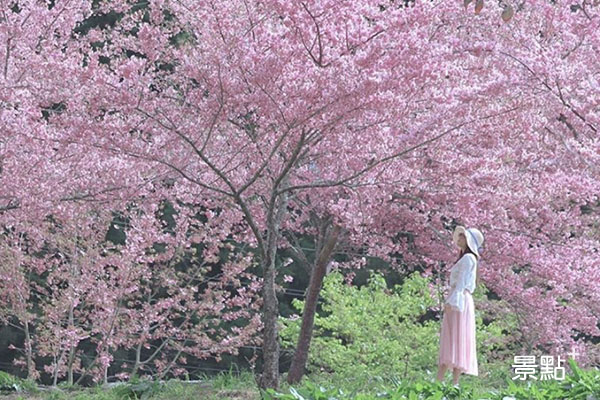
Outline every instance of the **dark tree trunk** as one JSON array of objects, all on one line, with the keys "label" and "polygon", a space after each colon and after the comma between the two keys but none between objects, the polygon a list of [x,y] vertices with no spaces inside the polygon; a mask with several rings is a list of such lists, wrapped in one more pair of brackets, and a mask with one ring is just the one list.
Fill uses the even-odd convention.
[{"label": "dark tree trunk", "polygon": [[322,283],[327,271],[327,266],[330,260],[335,246],[337,242],[339,233],[341,228],[337,225],[334,225],[326,239],[312,270],[303,310],[302,321],[298,342],[287,378],[287,382],[291,384],[299,382],[304,374],[314,325],[314,319],[316,311],[318,298],[322,287]]},{"label": "dark tree trunk", "polygon": [[25,345],[25,350],[27,366],[27,378],[35,381],[35,366],[33,360],[33,356],[32,343],[29,325],[29,323],[26,319],[24,323]]},{"label": "dark tree trunk", "polygon": [[262,315],[263,321],[263,343],[262,347],[263,357],[263,368],[260,385],[262,389],[271,388],[277,389],[279,386],[279,342],[277,322],[279,313],[278,310],[279,307],[274,285],[275,283],[275,269],[273,265],[266,268],[263,280],[263,311]]},{"label": "dark tree trunk", "polygon": [[263,342],[262,346],[263,360],[263,368],[259,383],[260,388],[264,390],[268,388],[279,389],[279,359],[280,353],[278,328],[279,306],[275,288],[276,268],[276,256],[280,225],[284,215],[287,210],[288,196],[286,192],[279,197],[275,202],[275,206],[268,215],[267,220],[267,236],[265,254],[263,261],[263,308],[262,312],[263,332]]}]

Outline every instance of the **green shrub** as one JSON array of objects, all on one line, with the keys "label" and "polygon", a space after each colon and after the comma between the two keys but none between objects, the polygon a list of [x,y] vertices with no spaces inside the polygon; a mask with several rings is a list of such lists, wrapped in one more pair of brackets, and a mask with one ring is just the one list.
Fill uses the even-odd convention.
[{"label": "green shrub", "polygon": [[[396,285],[389,291],[383,276],[372,272],[367,285],[360,288],[345,284],[341,273],[333,272],[325,277],[321,294],[323,300],[321,315],[316,315],[307,368],[308,372],[317,374],[334,373],[335,378],[372,385],[379,381],[385,382],[391,379],[407,381],[420,380],[425,375],[433,378],[437,373],[437,362],[441,324],[439,320],[425,318],[426,312],[437,303],[430,295],[428,279],[415,272],[407,277],[402,285]],[[487,316],[488,324],[483,324],[484,312],[475,308],[478,363],[487,383],[503,384],[511,371],[511,366],[506,360],[513,350],[509,348],[511,333],[516,329],[517,321],[513,315],[501,316]],[[281,330],[282,348],[293,350],[296,345],[301,323],[301,319],[280,318],[283,326]],[[487,297],[485,285],[480,285],[474,294],[476,302],[482,301]],[[292,302],[296,310],[301,314],[304,302],[296,299]]]},{"label": "green shrub", "polygon": [[20,383],[20,379],[0,370],[0,391],[15,391],[19,392],[23,390],[22,389]]},{"label": "green shrub", "polygon": [[159,393],[162,389],[163,384],[159,382],[147,380],[141,380],[131,383],[125,383],[112,389],[117,398],[122,399],[137,399],[144,400],[149,398]]},{"label": "green shrub", "polygon": [[365,393],[356,393],[352,391],[330,386],[325,387],[306,381],[301,386],[289,388],[289,394],[278,392],[269,388],[263,396],[263,399],[268,400],[278,399],[285,400],[331,400],[333,399],[340,400],[408,399],[475,399],[472,388],[456,388],[445,383],[433,382],[423,382],[398,384],[395,388],[391,387],[373,394]]},{"label": "green shrub", "polygon": [[278,392],[271,389],[266,391],[263,395],[263,399],[270,400],[274,399],[293,400],[303,399],[308,400],[344,400],[407,399],[411,400],[424,399],[440,400],[444,399],[483,400],[554,400],[562,399],[585,400],[593,400],[600,399],[600,371],[596,369],[582,371],[573,360],[569,359],[572,373],[566,375],[564,380],[550,380],[538,381],[534,380],[520,381],[514,381],[509,377],[504,383],[504,388],[500,390],[480,390],[471,384],[461,382],[459,387],[444,383],[428,380],[420,380],[416,382],[402,381],[396,381],[385,388],[374,393],[358,393],[340,385],[328,384],[316,384],[304,378],[299,385],[288,388],[289,393]]},{"label": "green shrub", "polygon": [[[316,316],[313,339],[311,343],[307,368],[310,372],[333,372],[354,381],[367,381],[370,376],[388,377],[397,376],[418,378],[426,367],[431,369],[437,362],[438,337],[439,323],[435,321],[417,322],[435,302],[429,294],[426,279],[415,273],[408,277],[402,285],[396,285],[392,291],[387,290],[385,279],[381,275],[373,273],[369,279],[368,284],[360,288],[344,284],[342,275],[338,272],[334,272],[325,277],[321,296],[323,300],[322,309],[327,316]],[[283,327],[281,331],[282,347],[294,348],[300,328],[300,319],[294,320],[282,318]],[[303,301],[296,300],[292,303],[298,311],[302,311]]]},{"label": "green shrub", "polygon": [[0,371],[0,392],[5,392],[9,391],[20,392],[24,391],[31,392],[35,392],[37,389],[35,384],[31,381],[22,379],[9,374],[3,371]]}]

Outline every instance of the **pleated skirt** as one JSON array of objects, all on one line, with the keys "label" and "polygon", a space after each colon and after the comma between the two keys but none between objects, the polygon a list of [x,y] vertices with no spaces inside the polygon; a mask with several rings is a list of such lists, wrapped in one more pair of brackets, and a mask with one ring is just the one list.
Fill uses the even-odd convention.
[{"label": "pleated skirt", "polygon": [[457,368],[463,373],[478,376],[478,366],[476,348],[476,339],[474,305],[472,295],[468,290],[465,290],[465,307],[463,313],[454,309],[444,312],[441,328],[440,341],[440,348],[438,360],[438,365],[447,365],[449,369]]}]

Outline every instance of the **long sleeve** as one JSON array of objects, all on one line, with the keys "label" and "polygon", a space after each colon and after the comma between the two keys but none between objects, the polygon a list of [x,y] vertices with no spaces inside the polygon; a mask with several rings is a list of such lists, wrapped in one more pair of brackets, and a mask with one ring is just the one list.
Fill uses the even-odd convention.
[{"label": "long sleeve", "polygon": [[467,254],[461,258],[453,268],[450,278],[450,283],[453,289],[446,300],[446,303],[456,307],[460,312],[464,312],[465,302],[464,291],[465,289],[472,293],[475,288],[475,278],[476,260],[474,255],[471,254]]}]

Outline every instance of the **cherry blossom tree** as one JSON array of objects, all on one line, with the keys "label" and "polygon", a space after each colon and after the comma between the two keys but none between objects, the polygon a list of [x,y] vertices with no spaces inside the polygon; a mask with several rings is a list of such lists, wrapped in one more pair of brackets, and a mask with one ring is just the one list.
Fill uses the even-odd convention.
[{"label": "cherry blossom tree", "polygon": [[[90,55],[90,64],[96,72],[80,94],[79,102],[92,98],[96,107],[117,110],[103,116],[103,130],[85,139],[96,147],[126,155],[159,171],[169,171],[177,177],[173,190],[186,201],[210,194],[238,206],[248,229],[240,238],[256,246],[263,273],[263,369],[261,387],[278,386],[278,305],[275,290],[277,248],[282,247],[281,229],[294,226],[286,223],[288,206],[298,198],[300,192],[334,187],[333,192],[347,182],[356,181],[379,164],[395,159],[421,145],[428,136],[433,140],[439,133],[430,129],[450,112],[445,104],[424,116],[417,112],[422,106],[412,101],[422,88],[416,78],[443,67],[442,47],[430,46],[425,65],[416,61],[426,56],[415,51],[421,38],[414,32],[413,23],[427,16],[428,9],[392,10],[382,23],[373,19],[381,13],[380,8],[360,4],[337,9],[331,20],[320,21],[318,16],[328,9],[328,4],[314,3],[291,7],[283,3],[253,4],[249,10],[244,3],[212,4],[188,6],[179,2],[168,9],[177,16],[178,26],[142,24],[136,38],[116,35],[117,30],[103,33],[112,41],[105,49],[111,54],[118,54],[118,48],[130,48],[149,57],[123,57],[115,59],[110,72],[99,65],[95,54]],[[167,47],[162,37],[174,35],[182,26],[194,40],[179,47]],[[148,67],[161,57],[174,62],[177,73],[151,72]],[[459,120],[440,127],[446,135],[466,123]],[[140,132],[136,138],[126,135],[106,135],[106,131],[133,131]],[[349,22],[346,31],[333,32],[341,20]],[[317,175],[311,166],[315,163],[330,168]],[[326,24],[329,37],[320,37],[321,23]],[[148,91],[149,84],[158,92]],[[308,40],[316,42],[309,48]]]},{"label": "cherry blossom tree", "polygon": [[[409,2],[407,6],[361,2],[310,1],[294,3],[273,0],[264,2],[233,1],[223,3],[150,1],[148,10],[139,9],[124,1],[41,4],[27,1],[3,16],[4,70],[2,125],[9,134],[2,138],[3,177],[14,176],[3,188],[3,224],[14,225],[41,220],[51,212],[66,220],[101,204],[121,209],[133,198],[149,210],[165,198],[222,208],[224,214],[217,217],[228,229],[213,228],[206,237],[223,240],[230,234],[234,240],[253,246],[262,272],[263,387],[279,386],[278,300],[276,294],[277,250],[294,244],[282,232],[307,232],[311,212],[334,225],[311,282],[311,297],[318,293],[319,283],[343,226],[343,240],[395,264],[390,254],[402,253],[400,266],[451,261],[446,254],[452,220],[480,226],[486,237],[484,280],[522,315],[524,337],[555,348],[572,342],[571,329],[597,336],[597,271],[593,259],[599,232],[581,208],[594,207],[598,191],[598,116],[597,9],[584,3],[579,9],[540,0],[503,8],[503,19],[479,1],[473,14],[454,2]],[[98,363],[105,377],[111,350],[121,345],[139,346],[141,342],[112,342],[113,329],[132,330],[143,336],[153,321],[134,326],[98,326]],[[112,12],[120,16],[113,26],[75,33],[78,23],[91,15]],[[127,288],[109,291],[111,306],[95,316],[109,322]],[[174,327],[154,338],[189,346]],[[181,218],[173,248],[190,243],[184,232],[189,216]],[[174,303],[147,307],[156,319]],[[45,233],[31,228],[29,234],[41,244]],[[242,271],[232,264],[226,276],[233,280]],[[512,274],[514,265],[531,267],[526,274]],[[72,343],[58,346],[53,352],[69,350]],[[528,287],[541,282],[550,283],[551,288]],[[146,245],[162,238],[156,230]],[[132,372],[146,363],[138,356]],[[309,333],[301,350],[308,351]],[[35,165],[26,174],[21,165]],[[40,109],[46,110],[47,118],[39,118]]]},{"label": "cherry blossom tree", "polygon": [[[26,235],[19,234],[20,241],[5,240],[3,249],[2,290],[2,320],[24,330],[24,363],[31,378],[40,375],[34,361],[36,357],[49,357],[53,362],[38,367],[49,374],[54,385],[65,375],[69,384],[74,383],[74,374],[79,374],[78,382],[88,376],[107,382],[109,368],[114,364],[113,355],[116,350],[135,350],[135,359],[128,374],[126,370],[121,376],[133,375],[144,369],[162,377],[170,373],[176,375],[183,373],[180,362],[190,356],[200,359],[211,357],[219,358],[224,352],[235,354],[241,346],[256,343],[255,333],[260,327],[257,296],[260,284],[255,275],[245,272],[253,258],[244,251],[240,252],[219,238],[212,239],[215,227],[202,226],[178,229],[177,234],[194,233],[192,241],[208,246],[199,252],[195,245],[190,253],[198,253],[189,265],[181,262],[187,249],[177,245],[188,241],[168,233],[157,234],[162,228],[151,213],[135,218],[135,213],[127,230],[127,244],[115,246],[103,239],[112,217],[108,212],[103,216],[80,217],[68,222],[50,221],[45,225],[44,255],[31,251]],[[208,278],[212,263],[218,260],[223,262],[221,274]],[[167,251],[156,252],[154,246],[161,237]],[[92,355],[86,354],[83,345],[86,341],[96,348]],[[229,327],[218,321],[235,321],[237,326]],[[231,256],[219,256],[226,245]],[[142,358],[142,349],[156,347]],[[83,356],[92,361],[82,365]],[[222,229],[227,227],[219,221],[218,226]]]}]

